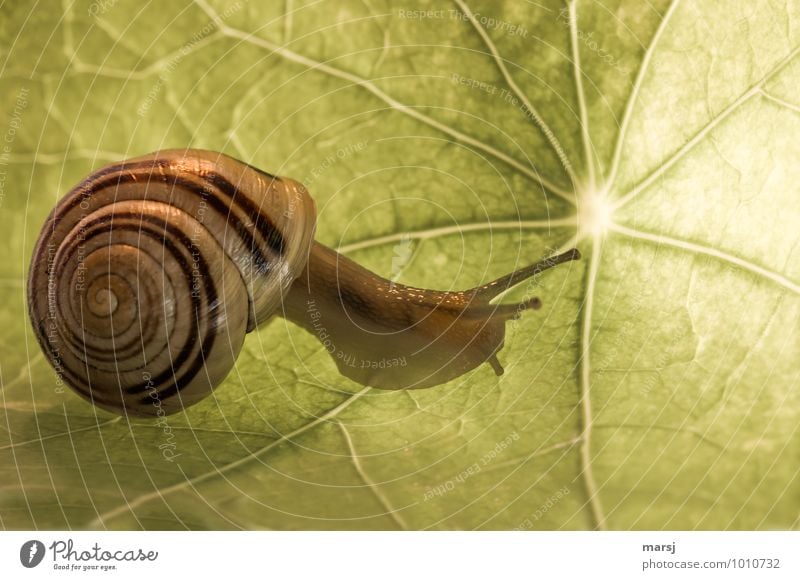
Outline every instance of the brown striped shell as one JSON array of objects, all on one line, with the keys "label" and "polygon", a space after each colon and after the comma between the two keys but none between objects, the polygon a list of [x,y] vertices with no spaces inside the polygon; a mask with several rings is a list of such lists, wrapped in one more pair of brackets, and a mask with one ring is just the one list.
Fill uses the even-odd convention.
[{"label": "brown striped shell", "polygon": [[247,333],[272,316],[307,261],[314,234],[315,206],[303,185],[290,179],[275,177],[225,155],[203,150],[167,150],[103,167],[81,182],[60,201],[44,225],[33,255],[28,286],[30,316],[39,341],[60,378],[93,404],[118,413],[153,416],[178,412],[207,396],[232,368]]}]

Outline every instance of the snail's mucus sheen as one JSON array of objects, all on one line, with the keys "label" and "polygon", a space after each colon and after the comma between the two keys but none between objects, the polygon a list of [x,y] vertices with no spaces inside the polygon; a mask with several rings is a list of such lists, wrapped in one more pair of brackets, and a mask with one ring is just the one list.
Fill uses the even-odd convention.
[{"label": "snail's mucus sheen", "polygon": [[117,413],[149,416],[180,411],[206,397],[231,371],[247,333],[277,314],[301,326],[321,341],[344,376],[364,385],[392,389],[428,387],[447,382],[487,361],[499,375],[503,371],[495,355],[502,348],[506,321],[539,304],[538,298],[514,305],[493,306],[489,301],[510,286],[556,264],[579,257],[576,250],[523,269],[484,286],[461,292],[441,292],[408,287],[387,281],[314,240],[315,204],[305,188],[294,180],[270,175],[221,153],[197,150],[167,150],[109,165],[91,174],[61,199],[45,223],[34,252],[29,275],[29,311],[38,340],[58,375],[77,392],[98,406]]}]

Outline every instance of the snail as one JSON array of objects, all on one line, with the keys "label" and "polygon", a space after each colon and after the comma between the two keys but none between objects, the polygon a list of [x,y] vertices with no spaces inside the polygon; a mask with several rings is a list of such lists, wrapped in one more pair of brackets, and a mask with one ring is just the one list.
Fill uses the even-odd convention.
[{"label": "snail", "polygon": [[303,184],[288,178],[275,176],[221,153],[191,149],[162,151],[108,165],[87,177],[61,199],[46,221],[34,250],[28,281],[29,314],[39,343],[60,379],[97,406],[116,413],[149,416],[179,412],[210,394],[232,369],[247,333],[279,315],[307,330],[323,343],[342,374],[361,384],[386,389],[426,388],[446,382],[486,362],[500,375],[504,371],[496,356],[504,343],[505,322],[541,305],[537,297],[515,304],[490,304],[502,291],[553,266],[581,257],[576,249],[523,268],[477,288],[456,292],[426,290],[389,282],[314,240],[316,206]]}]

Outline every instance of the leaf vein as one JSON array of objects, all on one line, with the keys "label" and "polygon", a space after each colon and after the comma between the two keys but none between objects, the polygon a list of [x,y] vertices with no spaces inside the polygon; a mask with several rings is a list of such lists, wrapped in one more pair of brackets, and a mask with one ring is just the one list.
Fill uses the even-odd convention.
[{"label": "leaf vein", "polygon": [[593,422],[591,400],[591,337],[595,290],[598,277],[601,251],[601,243],[598,236],[593,240],[586,286],[585,300],[582,319],[580,364],[581,368],[580,381],[580,404],[583,429],[581,434],[580,455],[582,468],[581,473],[588,498],[589,506],[597,529],[602,530],[606,528],[604,511],[599,496],[599,490],[594,478],[591,455],[591,438]]},{"label": "leaf vein", "polygon": [[338,246],[337,251],[347,253],[382,245],[400,242],[406,239],[424,240],[469,232],[501,230],[544,229],[575,226],[578,220],[573,216],[568,218],[545,220],[512,221],[469,223],[460,224],[453,226],[446,226],[410,232],[400,232],[372,238],[368,238],[355,242]]},{"label": "leaf vein", "polygon": [[795,58],[800,50],[799,44],[779,63],[763,76],[738,98],[724,109],[721,113],[712,119],[668,159],[613,204],[613,209],[616,210],[628,204],[655,181],[670,169],[700,142],[709,133],[743,104],[758,94],[763,94],[763,85],[780,71]]},{"label": "leaf vein", "polygon": [[353,444],[352,438],[345,425],[339,421],[337,421],[347,444],[354,467],[359,476],[367,487],[369,488],[385,511],[385,515],[388,515],[397,525],[402,530],[408,530],[409,528],[397,510],[392,505],[390,501],[365,471]]},{"label": "leaf vein", "polygon": [[363,88],[388,105],[392,109],[415,119],[459,141],[489,154],[570,203],[575,204],[570,193],[541,175],[534,169],[496,148],[430,117],[410,106],[396,100],[371,81],[333,66],[325,62],[318,61],[254,35],[229,26],[222,21],[219,16],[204,0],[194,0],[205,12],[214,19],[223,34],[263,48],[289,61]]},{"label": "leaf vein", "polygon": [[516,83],[507,68],[503,59],[491,38],[478,21],[474,14],[464,0],[454,0],[455,3],[470,20],[473,26],[481,37],[485,45],[490,52],[505,81],[521,101],[532,117],[535,124],[545,137],[555,152],[568,175],[574,188],[576,182],[572,165],[559,141],[552,130],[544,120],[525,94]]},{"label": "leaf vein", "polygon": [[630,228],[617,224],[612,224],[611,229],[616,232],[631,238],[638,239],[659,245],[663,245],[686,251],[711,257],[739,267],[749,272],[757,275],[785,288],[794,293],[800,295],[800,284],[796,283],[779,273],[759,265],[751,261],[729,253],[704,245],[659,234],[655,234]]},{"label": "leaf vein", "polygon": [[585,161],[587,165],[590,186],[593,190],[596,185],[595,167],[592,142],[589,127],[589,123],[585,92],[582,78],[583,74],[580,61],[580,50],[578,46],[577,5],[576,0],[570,0],[568,4],[571,48],[573,59],[573,72],[580,117],[582,144],[583,142]]},{"label": "leaf vein", "polygon": [[631,92],[627,101],[616,143],[612,161],[612,165],[608,180],[608,187],[613,186],[620,164],[622,147],[625,139],[635,105],[637,104],[639,95],[643,82],[651,63],[654,52],[668,24],[678,5],[681,0],[672,0],[672,1],[649,45],[642,60]]},{"label": "leaf vein", "polygon": [[185,480],[161,489],[141,495],[134,500],[116,508],[107,511],[100,515],[88,525],[91,529],[106,525],[107,521],[127,512],[132,512],[137,508],[158,498],[163,500],[170,494],[190,488],[195,489],[197,485],[217,476],[222,476],[261,458],[274,449],[284,443],[290,441],[337,416],[341,412],[359,399],[369,391],[371,387],[364,387],[327,412],[293,431],[275,440],[261,449],[218,468],[193,477],[187,477]]}]

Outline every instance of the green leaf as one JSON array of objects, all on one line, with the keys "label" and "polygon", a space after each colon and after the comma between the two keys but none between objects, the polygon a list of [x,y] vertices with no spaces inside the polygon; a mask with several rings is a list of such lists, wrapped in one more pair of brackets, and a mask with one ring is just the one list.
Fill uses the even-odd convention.
[{"label": "green leaf", "polygon": [[[290,529],[766,529],[798,527],[799,500],[800,241],[800,105],[799,12],[779,3],[609,0],[577,3],[457,0],[453,3],[317,2],[142,4],[127,0],[65,2],[64,14],[16,1],[0,6],[0,148],[0,246],[6,259],[0,262],[0,404],[0,526],[5,528]],[[84,175],[110,161],[173,146],[219,149],[268,171],[297,178],[311,189],[319,209],[318,238],[386,277],[438,289],[470,287],[575,244],[585,260],[554,269],[537,281],[544,307],[511,325],[500,359],[508,372],[498,379],[487,365],[445,385],[420,391],[386,392],[362,388],[339,375],[332,360],[313,337],[279,318],[249,336],[235,370],[210,399],[161,423],[120,418],[94,408],[59,383],[36,343],[26,315],[24,280],[35,239],[50,207]],[[174,444],[175,459],[165,458],[164,444]]]}]

